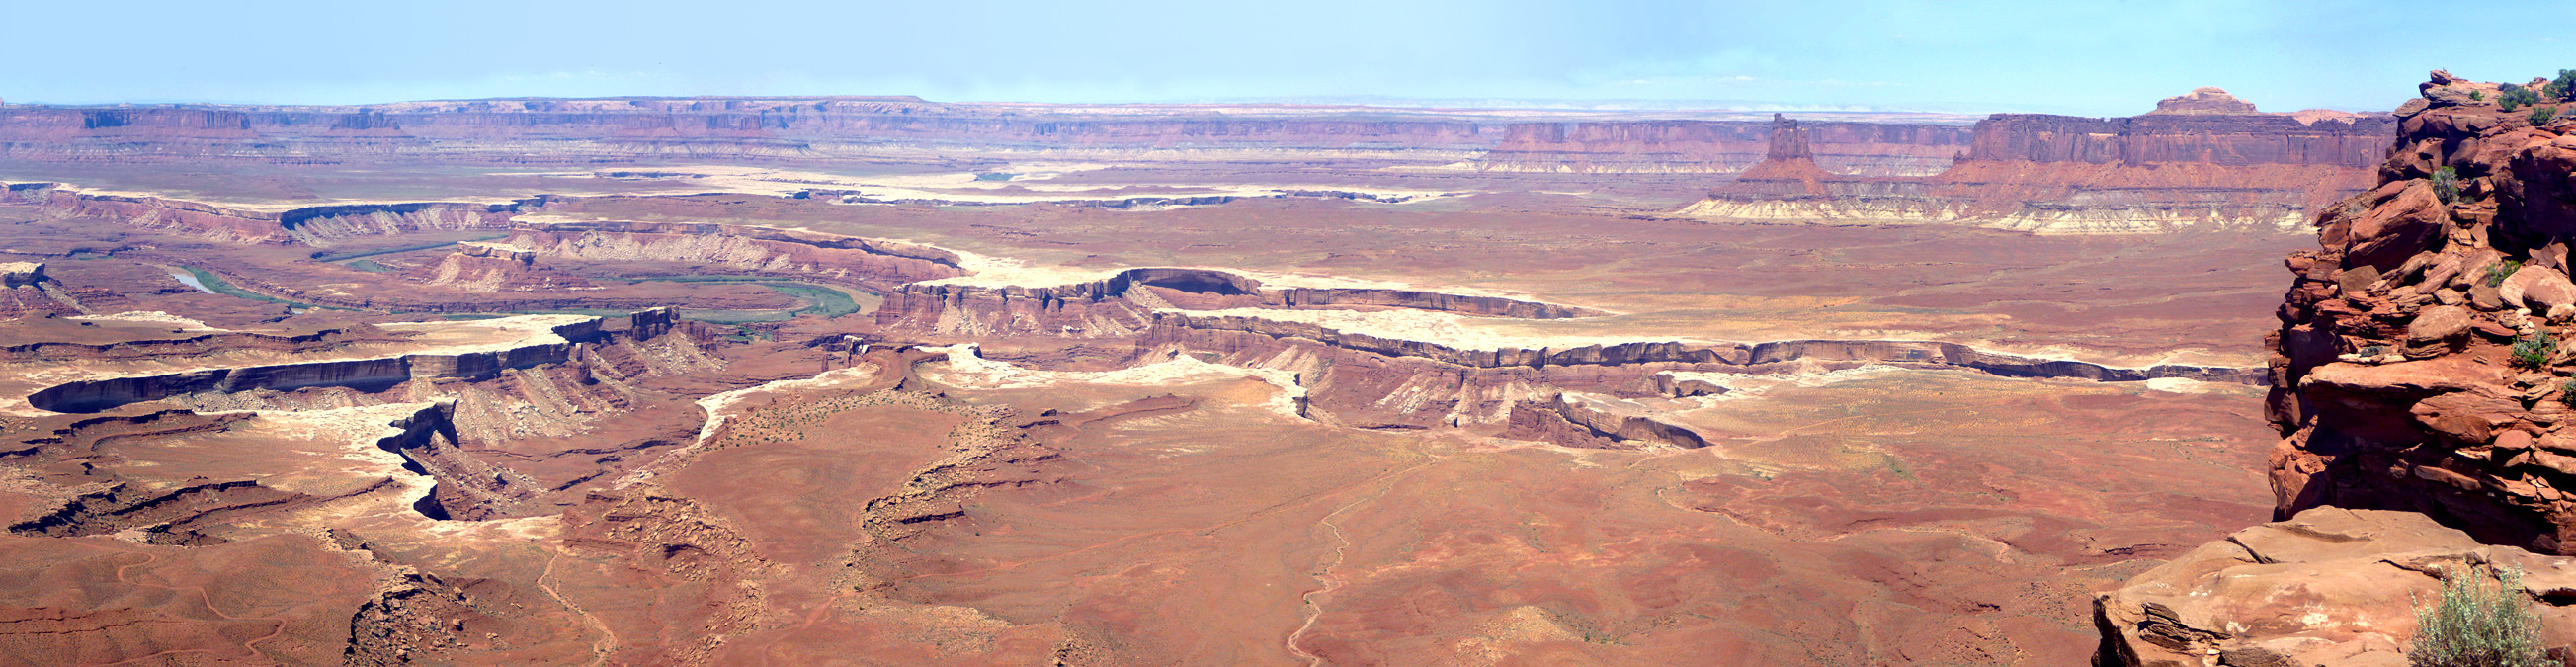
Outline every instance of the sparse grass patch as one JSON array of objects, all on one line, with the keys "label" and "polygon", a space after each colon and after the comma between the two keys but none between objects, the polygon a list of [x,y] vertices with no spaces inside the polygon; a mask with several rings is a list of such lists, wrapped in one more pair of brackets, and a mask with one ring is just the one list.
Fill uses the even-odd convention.
[{"label": "sparse grass patch", "polygon": [[2484,277],[2484,284],[2491,287],[2498,286],[2521,268],[2521,262],[2517,260],[2506,260],[2489,266]]}]

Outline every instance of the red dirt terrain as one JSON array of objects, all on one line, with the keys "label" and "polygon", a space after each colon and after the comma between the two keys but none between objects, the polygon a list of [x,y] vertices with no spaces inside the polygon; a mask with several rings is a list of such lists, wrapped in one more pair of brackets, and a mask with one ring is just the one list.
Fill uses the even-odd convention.
[{"label": "red dirt terrain", "polygon": [[[0,260],[0,664],[1392,664],[2074,665],[2094,654],[2093,596],[2270,514],[2264,396],[2279,258],[2306,237],[2224,224],[2116,234],[2040,234],[1967,225],[1736,224],[1673,215],[1763,156],[1830,178],[1931,178],[2009,119],[1848,117],[1819,121],[1274,108],[1211,124],[1202,108],[1013,107],[838,99],[444,101],[361,108],[5,108]],[[2203,146],[2155,121],[2132,128],[2138,146]],[[2253,123],[2241,145],[2300,141],[2290,125]],[[2045,159],[1998,166],[2074,178]],[[2222,156],[2169,170],[2234,169]],[[2204,98],[2175,112],[2234,109]]]}]

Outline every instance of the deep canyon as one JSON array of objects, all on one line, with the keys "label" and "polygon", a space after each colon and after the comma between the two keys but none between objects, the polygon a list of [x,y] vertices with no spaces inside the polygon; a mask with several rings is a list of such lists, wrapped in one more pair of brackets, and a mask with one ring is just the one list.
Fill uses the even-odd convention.
[{"label": "deep canyon", "polygon": [[[2507,368],[2507,347],[2576,315],[2567,259],[2569,123],[2533,125],[2437,82],[2396,113],[2268,112],[2209,88],[2132,117],[1421,109],[1346,106],[961,104],[898,97],[516,99],[345,106],[0,106],[0,552],[0,664],[1265,664],[2272,665],[2394,651],[2411,625],[2256,624],[2255,588],[2194,592],[2259,561],[2343,568],[2333,600],[2384,614],[2434,584],[2423,564],[2481,558],[2550,567],[2570,550],[2555,370]],[[2428,178],[2450,166],[2469,199],[2435,197]]]}]

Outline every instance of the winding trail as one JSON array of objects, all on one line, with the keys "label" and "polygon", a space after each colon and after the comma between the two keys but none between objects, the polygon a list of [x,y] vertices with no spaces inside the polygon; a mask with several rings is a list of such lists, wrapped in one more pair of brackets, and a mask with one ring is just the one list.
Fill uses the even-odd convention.
[{"label": "winding trail", "polygon": [[[158,554],[116,548],[88,542],[75,542],[84,546],[120,554],[145,556],[145,561],[119,566],[114,576],[118,582],[132,586],[177,591],[193,591],[207,611],[226,620],[245,621],[269,621],[278,624],[269,633],[243,642],[242,647],[261,660],[278,662],[259,648],[255,645],[279,636],[287,625],[286,619],[279,617],[241,617],[225,613],[215,607],[203,586],[179,587],[138,582],[129,578],[128,570],[158,562]],[[190,653],[215,653],[215,649],[174,649],[109,663],[95,663],[102,666],[126,664],[162,656]]]},{"label": "winding trail", "polygon": [[601,639],[592,644],[594,659],[588,665],[593,666],[604,664],[608,655],[616,646],[617,636],[604,622],[584,608],[571,602],[546,582],[558,562],[565,554],[558,550],[553,552],[540,576],[535,579],[536,586],[566,608],[582,615],[601,635]]},{"label": "winding trail", "polygon": [[1336,542],[1332,554],[1317,570],[1315,577],[1322,586],[1301,594],[1300,600],[1308,610],[1304,623],[1286,639],[1285,646],[1291,653],[1309,660],[1310,667],[1320,667],[1324,662],[1323,658],[1305,650],[1300,644],[1324,613],[1323,604],[1317,599],[1340,588],[1346,583],[1332,577],[1332,570],[1344,561],[1350,540],[1333,518],[1360,506],[1378,500],[1392,490],[1394,479],[1446,460],[1443,455],[1415,465],[1379,476],[1369,483],[1386,482],[1376,492],[1341,506],[1318,520],[1317,524],[1330,531]]}]

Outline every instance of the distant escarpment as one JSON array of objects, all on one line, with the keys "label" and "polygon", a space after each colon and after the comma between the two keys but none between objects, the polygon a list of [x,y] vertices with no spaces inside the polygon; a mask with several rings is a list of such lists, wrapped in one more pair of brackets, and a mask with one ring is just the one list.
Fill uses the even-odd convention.
[{"label": "distant escarpment", "polygon": [[[2376,170],[2376,186],[2324,208],[2317,217],[2319,250],[2294,253],[2285,262],[2295,277],[2277,316],[2267,415],[2283,436],[2268,465],[2279,523],[2239,533],[2096,599],[2103,665],[2406,664],[2401,648],[2415,632],[2404,591],[2430,591],[2435,567],[2511,564],[2532,572],[2529,589],[2511,592],[2538,602],[2553,619],[2563,616],[2576,547],[2576,343],[2576,283],[2570,283],[2569,242],[2576,224],[2576,123],[2554,117],[2576,105],[2555,100],[2509,111],[2494,104],[2493,85],[2461,81],[2437,70],[2416,99],[2399,108],[2394,148]],[[2576,640],[2561,624],[2545,640],[2558,647]]]},{"label": "distant escarpment", "polygon": [[0,159],[58,162],[176,161],[213,158],[277,161],[346,161],[393,158],[509,163],[593,163],[667,157],[727,161],[863,159],[903,150],[1101,153],[1146,150],[1267,153],[1298,152],[1367,156],[1406,151],[1432,151],[1462,158],[1492,144],[1496,126],[1458,118],[1384,110],[1280,106],[1216,107],[1105,107],[935,103],[907,97],[813,97],[805,98],[644,98],[430,101],[361,106],[260,106],[56,107],[19,105],[0,109]]},{"label": "distant escarpment", "polygon": [[1767,159],[1681,214],[1715,220],[1841,224],[1965,224],[2050,233],[2130,233],[2192,228],[2296,229],[2323,207],[2366,188],[2394,133],[2394,120],[2386,116],[2329,113],[2262,114],[2214,89],[2204,89],[2194,102],[2165,104],[2158,112],[2127,118],[2095,118],[2001,113],[1978,123],[1962,157],[1934,176],[1884,177],[1831,168],[1813,149],[1799,146],[1810,131],[1789,119],[1775,119],[1774,146]]},{"label": "distant escarpment", "polygon": [[[201,105],[80,107],[0,106],[0,163],[142,163],[208,160],[306,164],[394,160],[497,164],[593,165],[679,160],[719,163],[822,163],[930,157],[1020,159],[1035,155],[1088,158],[1364,160],[1493,171],[1603,173],[1734,173],[1759,159],[1769,126],[1756,122],[1659,117],[1649,112],[1569,112],[1535,123],[1532,112],[1281,105],[1063,105],[940,103],[905,97],[812,97],[804,98],[640,98],[431,101],[359,106],[255,106]],[[1936,172],[1968,143],[1966,119],[1936,115],[1886,116],[1890,121],[1819,123],[1818,149],[1829,165],[1861,174],[1920,175]]]},{"label": "distant escarpment", "polygon": [[[1478,170],[1592,173],[1737,173],[1763,160],[1775,131],[1773,124],[1749,121],[1647,121],[1556,123],[1520,123],[1509,126],[1502,142],[1473,164]],[[1967,124],[1822,122],[1809,124],[1802,129],[1819,162],[1841,173],[1881,176],[1917,176],[1937,173],[1968,147],[1973,134]]]}]

